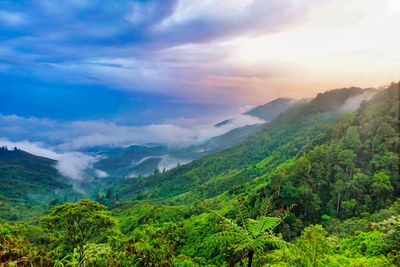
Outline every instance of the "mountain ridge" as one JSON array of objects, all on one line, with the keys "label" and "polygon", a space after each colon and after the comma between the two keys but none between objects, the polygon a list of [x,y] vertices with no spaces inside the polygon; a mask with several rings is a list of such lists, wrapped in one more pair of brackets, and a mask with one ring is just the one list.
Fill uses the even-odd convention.
[{"label": "mountain ridge", "polygon": [[[176,163],[188,162],[233,146],[245,140],[257,130],[263,124],[253,124],[235,128],[223,134],[212,137],[200,143],[187,146],[180,148],[169,147],[162,144],[154,144],[147,146],[134,145],[123,149],[112,149],[109,151],[119,151],[114,153],[101,152],[97,154],[109,156],[108,158],[101,160],[95,164],[96,168],[106,172],[111,175],[128,177],[133,176],[137,177],[152,174],[157,170],[161,171],[166,167],[161,165],[163,157],[169,156],[175,159]],[[262,119],[272,119],[296,104],[296,100],[287,98],[279,98],[262,105],[258,106],[243,114],[253,116],[248,112],[254,112],[256,117]],[[152,156],[153,160],[148,160],[142,169],[134,164],[140,157],[143,158]],[[227,119],[214,125],[214,127],[219,128],[232,123],[232,119]],[[153,159],[158,157],[158,161]]]},{"label": "mountain ridge", "polygon": [[[138,194],[138,198],[142,198],[140,191],[144,189],[147,193],[152,186],[156,186],[160,183],[165,183],[165,190],[155,194],[163,198],[168,196],[172,197],[186,192],[194,185],[198,186],[208,181],[213,180],[209,177],[215,177],[222,174],[228,170],[238,170],[235,176],[239,180],[240,173],[250,165],[256,163],[271,154],[277,147],[281,147],[289,141],[279,136],[291,136],[291,138],[298,138],[297,134],[299,130],[332,119],[338,115],[333,113],[344,104],[346,100],[354,96],[363,94],[364,90],[360,88],[353,87],[351,88],[335,89],[318,94],[315,98],[305,104],[296,106],[288,112],[279,115],[272,121],[261,126],[256,133],[242,143],[234,147],[223,150],[214,154],[203,157],[196,161],[184,165],[169,171],[167,173],[135,181],[127,180],[133,182],[130,189],[125,188],[125,195],[128,191]],[[210,166],[216,166],[216,169],[210,169]],[[185,171],[191,174],[184,175]],[[304,142],[304,140],[299,140],[299,142]],[[311,133],[315,135],[317,132]]]}]

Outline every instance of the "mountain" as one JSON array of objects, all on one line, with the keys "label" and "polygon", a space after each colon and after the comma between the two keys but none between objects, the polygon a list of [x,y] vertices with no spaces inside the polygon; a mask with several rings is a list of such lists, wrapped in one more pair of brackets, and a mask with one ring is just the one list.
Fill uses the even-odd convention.
[{"label": "mountain", "polygon": [[32,205],[37,205],[46,204],[55,198],[61,198],[66,194],[75,194],[73,189],[68,180],[61,175],[59,173],[55,167],[56,161],[47,158],[36,156],[16,148],[9,150],[5,147],[0,147],[0,210],[3,218],[17,218],[13,213],[9,213],[11,206],[18,206],[22,209],[26,209],[28,215],[32,209]]},{"label": "mountain", "polygon": [[[257,129],[262,126],[262,123],[258,124],[254,124],[241,127],[235,128],[224,134],[219,136],[216,136],[198,145],[195,145],[189,148],[191,154],[193,159],[208,155],[231,147],[244,141],[257,131]],[[276,118],[276,117],[292,108],[306,102],[303,100],[298,101],[288,98],[278,98],[266,104],[258,106],[243,114],[253,116],[268,122]],[[232,123],[232,119],[228,119],[213,125],[216,127],[221,127]]]},{"label": "mountain", "polygon": [[257,117],[264,120],[264,121],[268,122],[276,118],[280,114],[284,112],[296,104],[297,101],[293,99],[287,98],[278,98],[264,105],[261,105],[254,108],[244,114],[249,115]]},{"label": "mountain", "polygon": [[256,131],[262,124],[254,124],[241,127],[235,128],[222,135],[217,136],[213,137],[206,141],[199,144],[192,145],[188,147],[173,151],[171,154],[177,158],[188,159],[194,160],[204,156],[212,154],[240,143],[256,132]]},{"label": "mountain", "polygon": [[106,156],[106,158],[94,164],[96,168],[104,171],[113,176],[136,176],[147,175],[154,172],[158,167],[161,160],[164,155],[169,153],[168,147],[163,145],[152,145],[144,146],[134,145],[124,148],[113,149],[99,153],[98,154]]},{"label": "mountain", "polygon": [[[144,236],[160,231],[160,241],[164,238],[166,232],[176,240],[186,240],[181,243],[177,242],[175,253],[186,260],[200,264],[229,265],[243,265],[243,259],[232,254],[224,258],[220,256],[230,252],[223,244],[232,238],[235,246],[241,248],[251,243],[240,234],[247,233],[251,236],[256,225],[274,224],[280,213],[286,217],[275,230],[267,233],[271,236],[275,233],[304,253],[311,251],[311,258],[315,255],[315,247],[308,246],[313,242],[321,245],[320,250],[323,255],[315,266],[348,266],[360,264],[360,266],[399,266],[399,261],[393,256],[399,249],[398,229],[400,224],[400,123],[399,84],[392,84],[388,89],[375,91],[372,98],[358,102],[367,91],[359,88],[348,88],[322,93],[307,103],[279,116],[274,120],[264,125],[247,140],[238,145],[211,155],[206,156],[166,172],[142,179],[127,180],[117,188],[122,196],[133,201],[114,207],[113,214],[121,220],[121,228],[128,236],[143,225]],[[271,241],[261,242],[260,258],[255,266],[279,265],[296,266],[313,266],[310,262],[288,249],[271,247]],[[215,247],[206,242],[216,236],[225,238]],[[265,214],[265,202],[273,218],[259,217]],[[343,113],[351,103],[350,107],[358,107],[353,112]],[[145,243],[153,242],[154,236]],[[212,210],[218,210],[217,216]],[[265,218],[263,222],[257,220]]]},{"label": "mountain", "polygon": [[[316,98],[304,104],[296,106],[285,113],[281,114],[272,121],[263,125],[245,141],[240,144],[222,151],[199,159],[169,171],[164,174],[155,175],[144,179],[128,180],[120,189],[123,195],[140,199],[144,197],[160,198],[176,203],[185,203],[215,197],[226,191],[249,181],[255,178],[252,172],[256,165],[262,161],[267,161],[270,168],[277,166],[300,152],[302,148],[326,130],[327,125],[337,118],[339,109],[350,99],[365,94],[363,89],[353,87],[333,90],[318,94]],[[289,100],[279,100],[285,102]],[[274,156],[279,153],[279,157]]]},{"label": "mountain", "polygon": [[[1,263],[16,262],[23,265],[65,263],[65,259],[79,257],[75,247],[62,231],[69,230],[72,236],[78,231],[101,236],[89,240],[92,247],[84,251],[83,262],[96,266],[113,262],[115,266],[137,265],[210,266],[229,266],[250,265],[249,255],[255,255],[252,266],[282,265],[289,266],[399,266],[397,254],[400,247],[397,233],[400,223],[400,124],[399,84],[393,84],[386,89],[369,91],[359,88],[347,88],[328,91],[281,114],[273,120],[260,126],[245,140],[239,144],[164,172],[156,172],[148,177],[118,180],[113,186],[103,184],[95,199],[108,207],[86,200],[66,204],[45,212],[50,205],[23,206],[0,199],[0,210],[3,220],[15,220],[16,214],[37,212],[34,216],[16,224],[0,223],[0,245],[4,248],[0,259]],[[4,150],[6,163],[24,166],[33,163],[51,167],[54,161],[33,156],[23,152]],[[154,149],[153,153],[164,153],[161,148],[134,146],[105,152],[115,156],[131,153],[131,157],[142,158],[148,149]],[[92,222],[103,222],[109,227],[100,227]],[[36,181],[27,175],[28,182]]]},{"label": "mountain", "polygon": [[[222,135],[216,136],[200,143],[178,148],[165,146],[161,144],[150,144],[143,146],[134,145],[124,148],[118,148],[99,150],[98,148],[96,154],[106,157],[95,164],[96,168],[106,172],[110,175],[120,177],[131,177],[146,176],[153,173],[158,170],[169,169],[176,166],[178,162],[181,163],[186,163],[199,158],[228,148],[240,143],[256,132],[256,130],[263,124],[253,124],[235,128]],[[300,102],[292,99],[284,98],[280,98],[264,105],[256,107],[243,114],[257,117],[263,120],[268,121],[276,117],[280,114],[286,111]],[[229,125],[234,119],[228,119],[213,125],[217,128]]]},{"label": "mountain", "polygon": [[12,198],[20,198],[28,200],[34,199],[39,200],[50,191],[53,192],[65,190],[71,188],[71,186],[67,184],[67,180],[59,174],[55,167],[56,161],[54,160],[42,157],[36,156],[16,148],[12,150],[2,147],[0,150],[0,194],[5,197]]}]

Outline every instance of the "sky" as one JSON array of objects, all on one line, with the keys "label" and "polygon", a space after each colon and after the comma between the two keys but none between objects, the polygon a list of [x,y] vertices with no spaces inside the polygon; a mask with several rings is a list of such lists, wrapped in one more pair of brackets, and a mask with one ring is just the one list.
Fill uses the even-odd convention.
[{"label": "sky", "polygon": [[238,115],[244,110],[280,97],[307,98],[326,90],[351,86],[376,87],[400,80],[400,34],[400,0],[137,0],[0,0],[0,139],[4,142],[28,142],[42,148],[71,153],[82,144],[111,145],[157,141],[171,143],[183,138],[185,144],[191,140],[202,140],[214,133],[208,126],[230,117],[236,117],[235,126],[257,123],[257,119]]}]

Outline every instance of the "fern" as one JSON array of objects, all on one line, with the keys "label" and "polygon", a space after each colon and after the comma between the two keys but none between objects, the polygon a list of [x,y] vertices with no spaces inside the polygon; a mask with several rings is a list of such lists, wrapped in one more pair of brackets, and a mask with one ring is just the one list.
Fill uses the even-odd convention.
[{"label": "fern", "polygon": [[286,242],[281,238],[277,236],[273,233],[274,230],[288,215],[293,206],[289,207],[280,217],[268,217],[267,215],[271,212],[270,205],[270,200],[267,200],[261,210],[261,216],[254,220],[248,218],[247,211],[245,207],[239,203],[237,204],[238,216],[236,221],[240,221],[242,226],[214,211],[209,211],[218,217],[221,221],[225,228],[225,230],[209,237],[209,241],[218,243],[229,246],[233,246],[235,254],[236,253],[240,252],[248,255],[248,266],[251,266],[254,253],[255,255],[259,254],[265,251],[266,245],[279,248],[286,246]]}]

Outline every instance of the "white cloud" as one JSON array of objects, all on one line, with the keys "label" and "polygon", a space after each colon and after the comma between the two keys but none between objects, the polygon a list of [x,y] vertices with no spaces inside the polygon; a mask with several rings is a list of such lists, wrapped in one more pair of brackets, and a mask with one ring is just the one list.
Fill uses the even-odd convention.
[{"label": "white cloud", "polygon": [[107,172],[97,169],[96,168],[95,173],[96,177],[99,178],[105,178],[109,176]]},{"label": "white cloud", "polygon": [[[74,180],[82,180],[85,176],[85,171],[91,167],[100,158],[84,153],[75,151],[98,146],[124,146],[132,144],[160,143],[176,147],[181,147],[205,141],[212,137],[223,134],[235,128],[253,124],[263,123],[264,121],[250,115],[239,115],[230,119],[228,123],[218,127],[213,126],[216,122],[195,126],[189,128],[170,124],[154,124],[143,126],[123,126],[111,122],[89,121],[61,122],[47,119],[25,118],[14,115],[6,116],[0,114],[0,146],[15,147],[33,154],[57,160],[56,168],[61,174]],[[159,165],[160,170],[174,168],[178,161],[174,158],[164,155]],[[93,171],[98,178],[108,177],[107,173],[97,169]]]},{"label": "white cloud", "polygon": [[162,156],[161,160],[158,166],[159,170],[162,171],[165,169],[165,170],[169,170],[173,168],[177,167],[178,162],[181,164],[185,164],[191,161],[187,160],[183,160],[181,159],[179,160],[167,154],[167,155]]},{"label": "white cloud", "polygon": [[[235,128],[265,122],[257,118],[246,115],[240,115],[232,118],[229,124],[226,124],[221,127],[213,127],[216,122],[195,126],[187,127],[170,124],[153,124],[142,126],[129,126],[119,125],[112,122],[88,121],[61,122],[53,120],[33,118],[25,118],[13,115],[7,116],[0,114],[0,135],[13,141],[28,140],[31,142],[41,142],[56,151],[61,153],[99,146],[122,146],[132,144],[159,143],[166,144],[172,146],[184,146],[204,141],[212,137],[223,134]],[[74,159],[78,156],[74,154]]]},{"label": "white cloud", "polygon": [[46,148],[40,143],[33,143],[25,140],[17,142],[13,142],[6,139],[0,139],[0,146],[6,146],[10,148],[16,147],[20,149],[35,155],[57,160],[56,169],[63,175],[70,178],[75,180],[79,180],[83,179],[84,171],[92,166],[92,165],[96,160],[96,158],[92,156],[78,152],[73,152],[57,153],[50,149]]},{"label": "white cloud", "polygon": [[372,90],[365,90],[363,94],[349,98],[346,100],[344,104],[340,107],[338,111],[341,113],[345,113],[350,112],[357,110],[360,105],[362,101],[367,101],[371,99],[376,93],[376,91]]},{"label": "white cloud", "polygon": [[264,123],[265,121],[256,117],[248,115],[239,115],[229,120],[229,123],[225,124],[220,127],[215,127],[211,125],[200,126],[195,129],[194,130],[196,135],[196,139],[200,142],[204,141],[212,137],[217,136],[224,134],[229,131],[239,127],[244,127],[242,126]]},{"label": "white cloud", "polygon": [[178,4],[173,15],[165,19],[159,26],[161,28],[168,27],[172,27],[184,23],[188,22],[195,19],[203,19],[207,18],[211,19],[216,18],[228,20],[234,20],[240,17],[246,16],[250,8],[254,1],[232,0],[204,0],[200,1],[184,0],[180,0]]},{"label": "white cloud", "polygon": [[69,152],[65,153],[57,154],[57,158],[58,162],[56,167],[63,175],[75,180],[82,180],[84,177],[84,171],[92,166],[92,164],[96,162],[97,159],[93,156],[78,152]]}]

